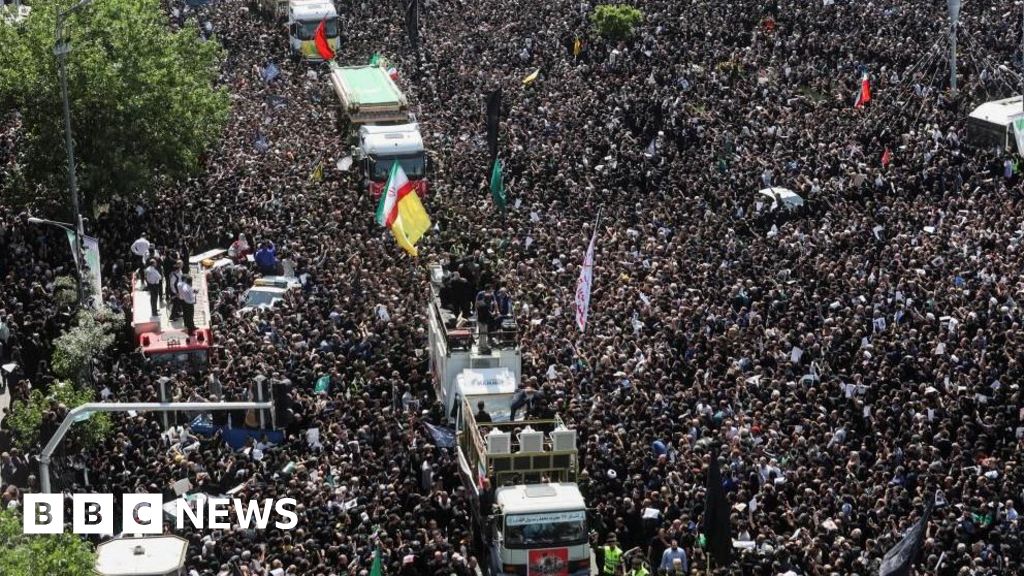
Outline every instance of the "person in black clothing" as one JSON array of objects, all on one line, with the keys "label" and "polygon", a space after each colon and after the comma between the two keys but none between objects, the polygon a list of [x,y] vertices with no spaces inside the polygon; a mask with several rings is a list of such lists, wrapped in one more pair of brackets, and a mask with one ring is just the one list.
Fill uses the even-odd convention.
[{"label": "person in black clothing", "polygon": [[474,416],[477,423],[488,423],[493,421],[490,415],[485,409],[485,404],[482,400],[477,403],[478,410]]},{"label": "person in black clothing", "polygon": [[453,306],[452,310],[456,315],[460,314],[464,317],[468,317],[472,314],[473,294],[472,286],[462,275],[457,272],[452,272],[451,281],[451,294]]}]

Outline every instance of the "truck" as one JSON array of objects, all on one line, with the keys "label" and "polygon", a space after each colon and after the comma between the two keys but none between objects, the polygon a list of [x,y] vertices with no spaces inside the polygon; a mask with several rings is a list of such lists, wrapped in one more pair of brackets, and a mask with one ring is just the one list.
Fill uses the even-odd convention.
[{"label": "truck", "polygon": [[340,35],[338,13],[332,0],[255,0],[257,10],[270,20],[286,22],[291,56],[296,59],[313,62],[322,60],[314,41],[316,29],[323,22],[325,26],[325,35],[332,50],[336,52],[340,45]]},{"label": "truck", "polygon": [[[579,467],[576,433],[557,416],[547,419],[527,419],[525,414],[511,415],[521,379],[521,357],[514,318],[507,318],[498,332],[490,331],[486,342],[479,338],[474,325],[443,305],[440,296],[444,271],[440,264],[429,265],[430,279],[427,314],[430,367],[434,388],[455,431],[459,475],[471,502],[473,545],[480,552],[482,572],[495,576],[590,576],[592,567],[586,503],[576,483]],[[491,421],[477,421],[476,413],[481,402]]]},{"label": "truck", "polygon": [[196,298],[194,321],[197,330],[190,335],[186,330],[182,319],[170,320],[171,307],[166,302],[160,307],[159,315],[151,315],[149,292],[140,286],[140,279],[132,275],[132,323],[133,333],[144,356],[154,363],[171,365],[179,369],[195,372],[202,370],[207,364],[212,341],[209,300],[206,274],[218,266],[231,264],[224,249],[214,249],[189,258],[187,274],[191,276]]},{"label": "truck", "polygon": [[386,184],[391,167],[396,160],[400,164],[420,196],[425,196],[428,186],[427,172],[429,163],[419,126],[410,110],[408,101],[386,69],[382,65],[340,66],[332,64],[329,79],[340,105],[339,117],[339,130],[353,139],[352,157],[359,161],[365,177],[367,189],[373,196],[379,195]]}]

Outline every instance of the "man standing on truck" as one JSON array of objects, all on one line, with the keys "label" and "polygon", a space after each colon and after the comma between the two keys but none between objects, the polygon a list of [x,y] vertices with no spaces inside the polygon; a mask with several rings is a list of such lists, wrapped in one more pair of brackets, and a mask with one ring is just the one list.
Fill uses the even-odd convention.
[{"label": "man standing on truck", "polygon": [[133,242],[130,249],[133,254],[140,259],[140,264],[136,269],[140,281],[145,287],[145,280],[142,276],[144,271],[151,246],[150,242],[146,238],[144,233],[137,240]]},{"label": "man standing on truck", "polygon": [[183,262],[179,259],[174,265],[173,270],[169,273],[168,290],[168,297],[171,309],[169,318],[172,322],[182,317],[182,310],[181,301],[178,294],[178,287],[184,277],[183,266]]},{"label": "man standing on truck", "polygon": [[158,305],[160,294],[161,281],[163,277],[158,268],[155,259],[150,259],[143,275],[147,291],[149,292],[151,309],[151,316],[159,316],[159,309]]},{"label": "man standing on truck", "polygon": [[185,275],[182,279],[177,288],[178,296],[182,302],[184,321],[187,333],[191,335],[197,330],[194,321],[194,316],[196,300],[196,294],[192,286],[192,277]]}]

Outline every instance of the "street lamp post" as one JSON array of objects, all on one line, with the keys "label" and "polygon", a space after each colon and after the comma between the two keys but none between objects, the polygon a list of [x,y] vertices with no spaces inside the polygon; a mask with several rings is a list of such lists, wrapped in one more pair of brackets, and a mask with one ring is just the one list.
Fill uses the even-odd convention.
[{"label": "street lamp post", "polygon": [[84,238],[84,227],[80,210],[75,163],[66,70],[66,56],[70,49],[70,45],[63,37],[65,20],[72,14],[90,4],[93,0],[80,0],[75,5],[57,15],[56,24],[54,54],[56,54],[61,87],[68,171],[68,184],[71,196],[73,213],[75,220],[75,238],[74,257],[79,274],[78,291],[78,299],[79,307],[83,307],[85,298],[81,263],[82,259],[81,244]]}]

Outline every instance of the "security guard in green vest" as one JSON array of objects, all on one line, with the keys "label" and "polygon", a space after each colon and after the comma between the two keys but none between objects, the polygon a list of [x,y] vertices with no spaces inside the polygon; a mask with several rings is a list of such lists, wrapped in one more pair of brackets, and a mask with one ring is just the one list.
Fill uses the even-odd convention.
[{"label": "security guard in green vest", "polygon": [[616,570],[620,564],[623,551],[618,545],[616,533],[612,532],[606,537],[606,545],[602,547],[603,555],[603,568],[602,572],[603,576],[615,576]]},{"label": "security guard in green vest", "polygon": [[631,563],[633,568],[629,571],[628,576],[650,576],[650,572],[645,565],[641,557],[638,555],[633,557]]}]

